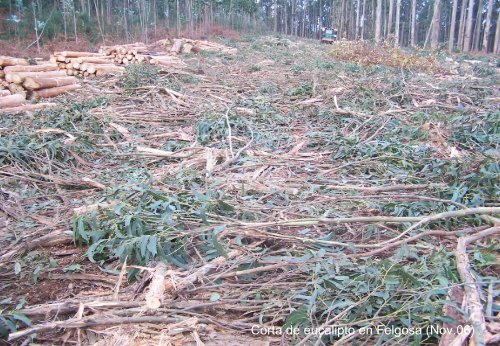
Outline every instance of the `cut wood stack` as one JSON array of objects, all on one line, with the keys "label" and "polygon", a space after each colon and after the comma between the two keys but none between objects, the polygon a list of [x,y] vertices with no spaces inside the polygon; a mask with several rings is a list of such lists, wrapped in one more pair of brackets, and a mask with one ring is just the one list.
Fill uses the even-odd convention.
[{"label": "cut wood stack", "polygon": [[53,105],[44,103],[34,104],[29,104],[25,101],[32,98],[50,98],[76,89],[80,87],[77,83],[76,79],[67,77],[65,71],[59,71],[58,65],[47,61],[41,61],[36,65],[30,65],[28,61],[24,59],[2,56],[0,59],[0,108],[3,112],[7,111],[14,113],[21,111],[29,111],[49,107]]},{"label": "cut wood stack", "polygon": [[104,54],[109,58],[113,59],[116,64],[121,65],[137,64],[138,63],[147,62],[150,48],[146,44],[137,42],[138,43],[120,45],[110,46],[100,46],[99,53]]},{"label": "cut wood stack", "polygon": [[217,52],[225,54],[236,54],[238,49],[230,47],[217,43],[209,41],[195,40],[183,38],[181,39],[175,39],[171,48],[171,53],[177,54],[182,53],[189,53],[201,50],[202,51],[208,51]]},{"label": "cut wood stack", "polygon": [[72,76],[87,77],[93,75],[101,75],[109,73],[123,73],[124,68],[116,66],[115,63],[111,57],[101,53],[81,52],[64,51],[62,52],[55,52],[51,58],[51,62],[56,63],[59,69],[65,71],[65,75]]}]

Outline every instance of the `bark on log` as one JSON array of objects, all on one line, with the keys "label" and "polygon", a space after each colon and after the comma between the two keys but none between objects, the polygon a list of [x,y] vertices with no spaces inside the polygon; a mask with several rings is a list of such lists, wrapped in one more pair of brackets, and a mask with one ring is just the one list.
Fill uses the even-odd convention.
[{"label": "bark on log", "polygon": [[55,107],[58,105],[55,103],[38,103],[36,104],[28,104],[15,107],[0,109],[1,112],[8,114],[15,114],[27,112],[31,112],[37,110]]},{"label": "bark on log", "polygon": [[23,104],[26,100],[24,99],[26,98],[19,94],[15,94],[13,95],[5,96],[0,98],[0,108],[7,108],[19,106]]},{"label": "bark on log", "polygon": [[81,87],[81,86],[77,84],[72,84],[74,85],[69,85],[51,88],[38,90],[33,92],[33,97],[37,99],[40,98],[49,98],[54,97],[67,92],[73,91]]},{"label": "bark on log", "polygon": [[78,83],[77,80],[73,77],[48,78],[33,78],[29,77],[25,79],[23,85],[25,89],[32,90],[37,90],[41,89],[57,87],[69,85]]},{"label": "bark on log", "polygon": [[165,287],[165,277],[167,272],[167,268],[165,264],[160,262],[157,265],[154,271],[152,280],[149,286],[149,289],[145,296],[147,308],[150,309],[158,309],[162,304],[164,299]]}]

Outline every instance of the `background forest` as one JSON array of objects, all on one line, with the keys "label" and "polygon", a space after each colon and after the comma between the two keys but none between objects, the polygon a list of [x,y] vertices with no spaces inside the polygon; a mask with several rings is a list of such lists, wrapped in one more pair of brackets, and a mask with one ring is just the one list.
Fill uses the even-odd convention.
[{"label": "background forest", "polygon": [[273,31],[277,33],[319,39],[322,27],[332,26],[338,30],[340,38],[349,40],[364,39],[379,41],[387,39],[396,46],[429,46],[435,49],[444,47],[449,50],[494,52],[498,54],[500,30],[498,10],[500,1],[491,0],[292,0],[94,0],[0,0],[0,39],[33,39],[32,45],[56,39],[76,42],[80,39],[89,40],[93,43],[120,39],[129,42],[137,40],[147,42],[154,38],[168,34],[177,36],[198,37],[217,35],[228,29],[243,31]]}]

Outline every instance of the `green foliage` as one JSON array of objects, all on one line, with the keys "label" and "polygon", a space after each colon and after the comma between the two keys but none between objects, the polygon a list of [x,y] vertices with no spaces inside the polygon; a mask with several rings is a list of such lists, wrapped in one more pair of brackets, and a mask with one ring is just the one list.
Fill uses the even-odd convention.
[{"label": "green foliage", "polygon": [[160,69],[155,65],[150,64],[146,63],[141,64],[134,64],[126,66],[126,72],[121,78],[119,84],[121,86],[125,89],[129,91],[133,89],[146,86],[155,85],[159,82],[159,73]]}]

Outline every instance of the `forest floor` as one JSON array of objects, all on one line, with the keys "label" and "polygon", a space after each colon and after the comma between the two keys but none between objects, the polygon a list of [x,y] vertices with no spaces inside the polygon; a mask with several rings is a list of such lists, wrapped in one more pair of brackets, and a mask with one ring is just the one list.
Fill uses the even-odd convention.
[{"label": "forest floor", "polygon": [[[0,116],[0,332],[15,345],[24,342],[113,345],[182,345],[377,344],[450,344],[452,339],[469,336],[464,326],[482,327],[487,342],[499,334],[499,266],[498,219],[499,138],[500,132],[498,67],[494,58],[463,56],[431,56],[424,52],[383,54],[355,44],[321,45],[316,41],[251,36],[223,42],[238,49],[238,55],[211,53],[182,55],[189,67],[182,71],[159,71],[153,66],[133,65],[125,75],[82,80],[83,88],[71,96],[55,99],[61,106],[29,116]],[[479,315],[464,316],[477,296],[484,308]],[[478,286],[464,285],[471,274]],[[443,325],[453,331],[443,336]]]}]

